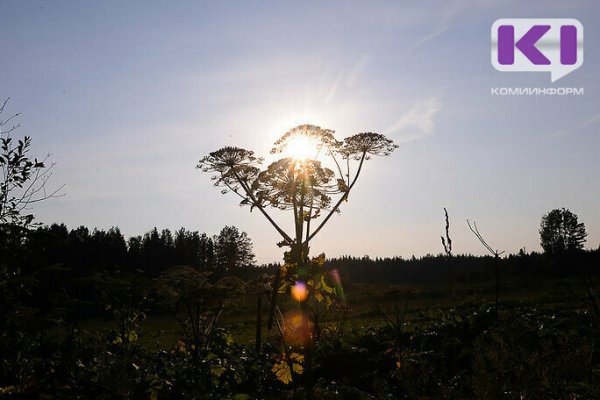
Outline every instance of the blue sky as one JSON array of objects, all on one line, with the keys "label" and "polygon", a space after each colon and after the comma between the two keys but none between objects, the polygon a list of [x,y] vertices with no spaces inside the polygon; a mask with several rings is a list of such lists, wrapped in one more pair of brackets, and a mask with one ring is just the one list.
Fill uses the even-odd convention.
[{"label": "blue sky", "polygon": [[[105,228],[118,225],[126,235],[140,234],[152,228],[186,228],[215,234],[225,225],[235,225],[252,236],[259,262],[280,260],[277,235],[260,215],[239,207],[236,198],[222,195],[195,166],[200,157],[226,144],[245,147],[266,155],[274,139],[299,123],[312,123],[335,130],[340,137],[368,130],[386,134],[401,145],[390,158],[371,160],[341,214],[333,219],[312,245],[312,253],[407,257],[440,252],[444,205],[449,209],[455,252],[483,253],[481,247],[466,225],[466,219],[476,220],[484,237],[496,248],[510,252],[539,249],[538,229],[541,216],[553,208],[568,207],[586,224],[589,235],[587,248],[600,246],[600,156],[599,33],[600,5],[593,1],[456,1],[362,2],[67,2],[1,1],[0,6],[0,39],[3,63],[0,72],[0,97],[12,97],[7,111],[21,113],[19,134],[33,136],[35,154],[52,153],[56,163],[52,184],[65,184],[65,196],[36,206],[37,221]],[[490,27],[497,18],[577,18],[585,26],[584,66],[551,85],[548,73],[501,73],[490,64]],[[490,96],[491,87],[584,87],[585,96]]]}]

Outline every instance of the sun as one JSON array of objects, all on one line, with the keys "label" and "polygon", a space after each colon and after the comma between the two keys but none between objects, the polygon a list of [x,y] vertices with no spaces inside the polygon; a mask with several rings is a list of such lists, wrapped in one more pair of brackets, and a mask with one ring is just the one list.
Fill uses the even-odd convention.
[{"label": "sun", "polygon": [[297,135],[290,139],[287,144],[285,152],[287,156],[295,159],[300,161],[317,157],[319,151],[319,147],[316,141],[312,138],[308,136],[304,135]]}]

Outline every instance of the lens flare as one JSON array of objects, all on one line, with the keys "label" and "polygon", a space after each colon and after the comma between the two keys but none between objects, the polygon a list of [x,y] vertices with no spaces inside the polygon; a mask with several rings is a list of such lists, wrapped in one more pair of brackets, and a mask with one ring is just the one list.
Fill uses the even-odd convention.
[{"label": "lens flare", "polygon": [[332,269],[329,273],[332,279],[336,289],[338,295],[342,302],[343,303],[345,304],[346,300],[346,298],[344,290],[342,284],[340,275],[338,270],[336,269]]},{"label": "lens flare", "polygon": [[293,346],[304,346],[308,340],[312,340],[313,324],[308,316],[300,311],[290,311],[284,315],[284,326],[283,333],[287,344]]},{"label": "lens flare", "polygon": [[341,286],[341,279],[339,273],[337,269],[334,269],[330,271],[330,274],[336,286]]},{"label": "lens flare", "polygon": [[301,281],[297,281],[291,289],[291,294],[294,299],[295,300],[301,302],[305,301],[308,295],[308,291],[307,287],[305,283]]}]

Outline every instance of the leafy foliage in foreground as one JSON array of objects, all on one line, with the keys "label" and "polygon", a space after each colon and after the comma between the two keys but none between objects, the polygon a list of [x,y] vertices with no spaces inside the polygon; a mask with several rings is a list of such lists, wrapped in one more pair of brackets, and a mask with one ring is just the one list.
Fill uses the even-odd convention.
[{"label": "leafy foliage in foreground", "polygon": [[[359,335],[350,330],[323,329],[314,353],[315,397],[324,399],[421,398],[600,398],[600,364],[598,320],[585,309],[541,311],[530,305],[514,303],[510,310],[502,311],[499,321],[489,306],[467,305],[452,309],[421,311],[408,322],[401,313],[385,316],[386,324]],[[236,344],[225,330],[217,328],[210,345],[193,354],[183,342],[168,351],[141,347],[138,338],[145,334],[139,330],[127,343],[115,339],[115,333],[91,334],[73,328],[62,338],[22,332],[9,341],[5,336],[2,341],[3,363],[0,389],[4,395],[44,394],[51,397],[168,399],[185,398],[245,399],[250,398],[303,398],[305,389],[291,377],[289,367],[276,348],[267,343],[259,353],[250,346]],[[290,353],[297,374],[302,367],[302,355]]]}]

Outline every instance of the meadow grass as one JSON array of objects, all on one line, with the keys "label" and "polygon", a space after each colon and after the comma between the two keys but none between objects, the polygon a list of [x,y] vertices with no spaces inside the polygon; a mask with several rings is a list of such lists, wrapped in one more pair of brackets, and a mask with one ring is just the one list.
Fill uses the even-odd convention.
[{"label": "meadow grass", "polygon": [[[348,313],[344,315],[346,331],[350,334],[359,336],[369,330],[383,326],[385,322],[381,314],[394,315],[399,311],[403,321],[409,323],[419,316],[428,315],[435,319],[436,312],[467,304],[480,305],[484,304],[493,305],[494,297],[494,281],[474,283],[460,283],[454,285],[453,295],[449,294],[448,285],[396,285],[374,284],[347,284],[345,290]],[[500,297],[502,310],[522,305],[534,305],[538,308],[550,310],[554,308],[565,310],[585,307],[586,297],[585,288],[580,280],[570,278],[534,281],[504,282]],[[256,295],[244,295],[232,300],[225,310],[218,325],[228,330],[237,344],[249,344],[255,342]],[[183,339],[183,333],[175,318],[170,314],[149,315],[140,326],[140,344],[146,348],[167,350],[173,347],[177,341]],[[110,320],[93,319],[81,322],[80,329],[93,333],[101,333],[116,327],[115,322]],[[336,311],[324,311],[320,317],[321,329],[340,322],[340,312]],[[275,328],[270,332],[266,331],[267,302],[263,300],[263,340],[270,335],[277,335]],[[283,302],[280,306],[282,310],[292,310],[299,305],[282,295]]]}]

